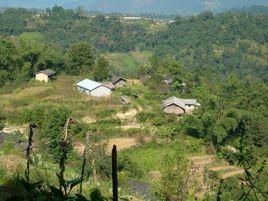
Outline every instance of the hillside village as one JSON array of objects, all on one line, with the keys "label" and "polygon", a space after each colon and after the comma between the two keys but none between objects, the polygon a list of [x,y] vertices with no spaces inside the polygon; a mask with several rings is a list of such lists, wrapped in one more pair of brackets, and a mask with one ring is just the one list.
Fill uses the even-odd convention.
[{"label": "hillside village", "polygon": [[[141,115],[148,114],[152,115],[151,111],[157,111],[155,115],[159,115],[164,117],[165,113],[176,115],[171,117],[176,122],[179,116],[183,114],[191,114],[201,106],[195,99],[180,99],[174,96],[162,101],[151,101],[144,99],[142,91],[135,95],[139,98],[132,97],[130,103],[130,96],[124,94],[124,88],[135,89],[137,88],[142,89],[146,88],[141,82],[134,84],[126,79],[119,77],[111,79],[114,88],[107,87],[106,85],[92,80],[86,79],[79,82],[74,82],[77,78],[70,77],[63,75],[58,75],[47,83],[45,78],[40,81],[39,76],[35,77],[36,81],[22,89],[18,93],[2,96],[1,98],[9,96],[9,100],[20,101],[27,99],[44,104],[54,103],[59,104],[63,100],[67,106],[76,112],[73,115],[80,124],[85,124],[83,129],[80,134],[76,134],[76,139],[74,139],[74,150],[78,155],[82,155],[85,147],[84,140],[78,136],[91,129],[101,141],[107,143],[107,152],[110,152],[113,145],[117,145],[118,152],[124,157],[131,151],[139,151],[140,147],[143,149],[151,149],[150,146],[163,146],[162,143],[166,145],[167,152],[174,151],[169,146],[174,147],[187,146],[190,161],[193,161],[192,171],[196,178],[203,180],[205,167],[211,169],[211,173],[220,172],[219,178],[227,178],[232,175],[243,174],[243,170],[233,166],[229,166],[225,161],[217,161],[214,155],[207,155],[204,151],[205,147],[203,147],[200,141],[189,138],[180,142],[175,142],[170,145],[162,139],[155,137],[154,115],[144,123],[140,122]],[[144,173],[148,179],[158,180],[160,173],[158,163],[161,161],[164,153],[156,148],[154,155],[150,156],[150,163],[146,165],[147,155],[140,165],[147,166]],[[27,125],[18,126],[7,124],[3,131],[7,135],[15,133],[27,134]],[[198,197],[202,197],[211,184],[201,182],[202,186],[196,192]],[[2,165],[10,159],[4,157]],[[138,191],[139,196],[147,196],[148,191],[145,195]],[[39,139],[35,139],[36,146],[38,147]],[[140,98],[144,101],[142,105],[138,102]],[[50,70],[39,71],[45,74]],[[198,146],[192,150],[191,146]],[[22,162],[23,155],[19,154],[21,158]],[[14,108],[12,101],[10,106]],[[195,154],[198,149],[199,155]],[[1,101],[1,104],[8,104]],[[7,163],[14,163],[11,160]],[[24,107],[28,108],[26,103]],[[98,128],[97,132],[95,130],[94,128]],[[89,109],[83,109],[88,107]]]},{"label": "hillside village", "polygon": [[70,10],[57,6],[40,11],[20,8],[2,9],[0,13],[0,200],[42,201],[46,200],[77,201],[156,201],[160,200],[173,201],[202,200],[206,201],[253,200],[267,201],[268,170],[266,161],[268,157],[267,118],[268,99],[267,74],[267,60],[268,50],[266,33],[268,22],[266,7],[257,7],[220,13],[204,12],[197,15],[181,16],[149,14],[102,14],[97,12],[87,13],[82,9]]}]

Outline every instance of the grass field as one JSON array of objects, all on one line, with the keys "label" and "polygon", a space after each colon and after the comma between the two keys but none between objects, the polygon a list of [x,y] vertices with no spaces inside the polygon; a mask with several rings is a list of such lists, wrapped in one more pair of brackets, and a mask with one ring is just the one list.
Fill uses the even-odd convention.
[{"label": "grass field", "polygon": [[121,158],[128,157],[129,159],[137,164],[137,168],[143,171],[143,174],[146,175],[151,171],[160,171],[160,165],[164,160],[165,157],[169,154],[180,154],[188,156],[199,154],[205,154],[204,148],[202,144],[202,141],[191,137],[180,136],[182,137],[171,143],[163,142],[161,143],[153,142],[127,150],[122,151],[119,156]]},{"label": "grass field", "polygon": [[114,70],[115,71],[120,74],[132,77],[137,77],[139,72],[139,68],[143,65],[149,65],[149,59],[148,59],[151,55],[151,53],[142,51],[144,52],[132,51],[134,52],[124,53],[110,53],[105,55],[106,59],[108,59],[110,63],[110,64]]}]

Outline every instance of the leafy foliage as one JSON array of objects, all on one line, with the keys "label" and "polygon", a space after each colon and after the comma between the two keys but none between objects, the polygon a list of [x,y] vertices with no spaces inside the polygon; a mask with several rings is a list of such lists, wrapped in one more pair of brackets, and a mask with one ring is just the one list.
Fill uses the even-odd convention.
[{"label": "leafy foliage", "polygon": [[[48,113],[46,122],[45,123],[42,130],[42,135],[48,140],[49,144],[48,146],[51,154],[54,160],[58,162],[60,160],[61,152],[60,142],[62,138],[63,134],[63,129],[67,119],[68,119],[69,115],[69,113],[67,109],[63,107],[58,107],[60,108],[52,108],[52,110]],[[71,145],[69,140],[68,145],[68,150],[71,150]]]}]

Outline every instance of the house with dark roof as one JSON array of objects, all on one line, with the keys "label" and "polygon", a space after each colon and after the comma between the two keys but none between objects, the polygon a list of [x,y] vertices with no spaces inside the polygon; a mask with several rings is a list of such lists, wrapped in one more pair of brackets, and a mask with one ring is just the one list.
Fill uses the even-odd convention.
[{"label": "house with dark roof", "polygon": [[116,89],[115,88],[114,84],[110,81],[108,82],[103,82],[103,86],[104,85],[111,89],[112,90]]},{"label": "house with dark roof", "polygon": [[88,95],[95,97],[99,97],[110,96],[112,92],[112,88],[102,83],[99,83],[88,79],[84,79],[76,84],[77,86],[78,91],[85,93]]},{"label": "house with dark roof", "polygon": [[162,104],[163,111],[166,113],[171,113],[181,115],[187,113],[187,114],[191,114],[196,107],[200,106],[199,102],[198,104],[196,100],[197,99],[181,99],[174,96],[171,97],[163,101]]},{"label": "house with dark roof", "polygon": [[126,85],[127,84],[127,80],[122,77],[114,76],[113,76],[111,80],[111,81],[115,87],[122,87]]},{"label": "house with dark roof", "polygon": [[54,77],[55,73],[55,71],[49,69],[45,69],[45,70],[40,71],[36,73],[35,74],[35,79],[42,82],[50,82],[53,77]]}]

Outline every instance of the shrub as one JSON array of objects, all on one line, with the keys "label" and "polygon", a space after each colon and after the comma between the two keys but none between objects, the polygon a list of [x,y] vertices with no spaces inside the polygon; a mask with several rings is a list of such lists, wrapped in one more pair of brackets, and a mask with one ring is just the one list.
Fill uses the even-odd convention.
[{"label": "shrub", "polygon": [[97,118],[105,118],[110,117],[114,114],[116,114],[116,110],[112,109],[104,109],[106,110],[102,110],[97,113],[96,114]]},{"label": "shrub", "polygon": [[[61,154],[60,142],[63,135],[64,126],[66,122],[66,121],[70,115],[68,110],[66,108],[62,107],[55,107],[57,108],[52,108],[48,113],[46,118],[47,118],[43,128],[42,129],[42,134],[49,142],[49,150],[54,160],[57,161],[60,159]],[[69,145],[69,150],[71,147],[69,143]]]},{"label": "shrub", "polygon": [[145,111],[141,112],[137,114],[137,118],[139,122],[146,122],[146,121],[156,117],[156,114],[151,112],[143,112]]},{"label": "shrub", "polygon": [[139,170],[137,163],[132,160],[126,155],[122,156],[124,157],[119,157],[118,164],[118,169],[121,173],[123,171],[127,173],[130,177],[136,177],[141,178],[143,176],[143,172],[140,168]]}]

